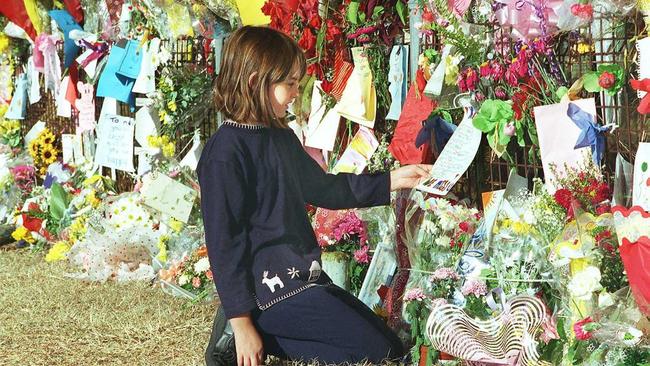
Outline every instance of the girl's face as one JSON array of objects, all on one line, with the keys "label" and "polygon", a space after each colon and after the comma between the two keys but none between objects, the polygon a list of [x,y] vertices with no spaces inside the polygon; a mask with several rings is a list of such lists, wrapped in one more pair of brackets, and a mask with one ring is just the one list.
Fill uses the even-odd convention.
[{"label": "girl's face", "polygon": [[288,105],[298,96],[299,80],[299,74],[296,72],[287,79],[281,82],[271,85],[269,92],[272,106],[274,113],[277,118],[282,118],[286,116]]}]

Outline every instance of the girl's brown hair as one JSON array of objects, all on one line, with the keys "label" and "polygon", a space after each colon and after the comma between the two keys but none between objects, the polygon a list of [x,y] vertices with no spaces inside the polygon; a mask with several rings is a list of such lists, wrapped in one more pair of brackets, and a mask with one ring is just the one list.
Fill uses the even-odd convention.
[{"label": "girl's brown hair", "polygon": [[[265,27],[244,26],[233,33],[226,42],[223,53],[221,68],[215,82],[215,101],[217,109],[227,118],[241,123],[265,125],[271,127],[286,127],[288,122],[283,118],[277,118],[273,111],[269,94],[269,89],[271,85],[288,79],[291,74],[299,70],[301,79],[305,73],[306,61],[303,52],[293,39],[278,31]],[[249,85],[249,79],[253,72],[257,74]]]}]

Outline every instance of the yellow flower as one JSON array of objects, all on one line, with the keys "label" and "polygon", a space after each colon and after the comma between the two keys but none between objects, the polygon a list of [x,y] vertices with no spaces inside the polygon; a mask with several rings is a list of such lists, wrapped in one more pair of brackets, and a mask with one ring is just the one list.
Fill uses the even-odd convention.
[{"label": "yellow flower", "polygon": [[37,139],[44,145],[52,145],[55,139],[55,137],[49,129],[44,129],[39,135]]},{"label": "yellow flower", "polygon": [[35,240],[31,235],[30,231],[26,228],[24,226],[20,226],[14,230],[11,235],[12,237],[13,238],[17,241],[23,240],[31,244],[32,244],[36,241]]},{"label": "yellow flower", "polygon": [[37,141],[38,140],[32,140],[29,144],[29,152],[33,159],[36,159],[39,155],[39,146],[40,146]]},{"label": "yellow flower", "polygon": [[176,101],[170,100],[172,101],[168,101],[167,105],[168,109],[172,111],[172,112],[176,112],[177,110],[177,106],[175,102]]},{"label": "yellow flower", "polygon": [[67,243],[63,241],[58,241],[60,242],[55,243],[51,249],[50,249],[45,257],[45,262],[52,262],[62,260],[66,258],[65,254],[70,250],[71,246]]},{"label": "yellow flower", "polygon": [[165,235],[161,235],[158,241],[157,246],[159,250],[159,254],[155,257],[162,262],[166,262],[167,260],[167,243],[169,240],[169,236]]},{"label": "yellow flower", "polygon": [[515,221],[514,223],[513,221],[512,228],[514,233],[520,235],[525,235],[530,234],[533,228],[532,226],[524,222],[519,221]]},{"label": "yellow flower", "polygon": [[96,197],[96,191],[94,190],[92,190],[86,195],[85,200],[86,203],[94,208],[97,208],[101,202],[101,200],[100,199]]},{"label": "yellow flower", "polygon": [[173,157],[175,153],[175,145],[172,143],[167,143],[162,147],[162,151],[164,156],[170,158],[168,157]]},{"label": "yellow flower", "polygon": [[589,44],[590,43],[583,42],[579,42],[577,45],[577,52],[580,54],[585,54],[591,52],[593,52],[594,48],[594,46]]},{"label": "yellow flower", "polygon": [[445,85],[452,85],[456,84],[458,76],[459,70],[458,63],[459,65],[460,59],[459,57],[449,55],[445,59]]},{"label": "yellow flower", "polygon": [[69,228],[69,237],[71,242],[74,243],[82,239],[85,235],[87,231],[86,221],[87,221],[85,216],[80,216],[72,222]]},{"label": "yellow flower", "polygon": [[183,225],[185,225],[180,221],[173,218],[171,218],[169,224],[168,224],[171,229],[177,233],[181,233],[179,232],[183,229]]},{"label": "yellow flower", "polygon": [[44,166],[48,166],[56,161],[58,152],[53,146],[49,145],[45,145],[44,147],[43,145],[40,153],[40,157]]},{"label": "yellow flower", "polygon": [[5,52],[7,48],[9,45],[9,38],[5,33],[1,33],[0,36],[0,54]]},{"label": "yellow flower", "polygon": [[85,186],[89,186],[94,184],[100,180],[101,180],[102,176],[98,174],[96,174],[84,180],[83,185]]}]

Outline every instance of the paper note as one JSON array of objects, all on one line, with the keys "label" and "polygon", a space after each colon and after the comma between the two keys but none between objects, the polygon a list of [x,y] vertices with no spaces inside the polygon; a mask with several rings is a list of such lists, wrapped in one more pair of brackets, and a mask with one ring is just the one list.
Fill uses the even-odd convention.
[{"label": "paper note", "polygon": [[42,121],[38,121],[37,123],[32,126],[32,127],[25,136],[24,139],[26,148],[27,147],[28,147],[30,142],[36,138],[37,138],[40,133],[46,128],[46,124]]},{"label": "paper note", "polygon": [[388,120],[398,120],[408,91],[407,71],[408,59],[408,46],[400,45],[393,46],[389,60],[390,69],[388,75],[389,87],[389,91],[391,95],[391,103],[386,118]]},{"label": "paper note", "polygon": [[107,115],[100,119],[98,127],[98,136],[97,147],[95,153],[95,163],[102,166],[125,171],[130,172],[134,171],[133,160],[133,142],[135,121],[131,118],[117,115]]},{"label": "paper note", "polygon": [[147,177],[143,186],[142,193],[144,204],[172,217],[183,222],[187,223],[197,195],[197,192],[193,189],[173,180],[164,174],[150,173]]},{"label": "paper note", "polygon": [[340,121],[340,115],[335,112],[335,107],[326,112],[326,107],[322,102],[320,85],[322,81],[316,81],[314,84],[311,103],[311,112],[308,121],[308,128],[305,145],[311,147],[331,151],[333,150]]},{"label": "paper note", "polygon": [[393,246],[387,243],[380,243],[377,247],[372,259],[366,276],[360,290],[358,298],[366,305],[371,308],[381,302],[380,298],[377,291],[381,286],[389,286],[397,268],[397,261]]},{"label": "paper note", "polygon": [[194,170],[196,169],[197,165],[203,149],[200,132],[197,130],[193,137],[192,146],[188,152],[183,158],[179,164],[181,166],[186,166]]},{"label": "paper note", "polygon": [[377,99],[376,92],[372,78],[372,74],[367,56],[365,55],[363,47],[356,47],[351,49],[354,62],[354,68],[343,92],[341,99],[335,108],[340,115],[349,120],[365,126],[373,129],[376,115],[376,107]]},{"label": "paper note", "polygon": [[137,111],[135,118],[136,123],[135,128],[135,138],[138,143],[141,147],[151,148],[148,141],[147,136],[158,136],[158,125],[156,122],[157,115],[152,109],[152,107],[144,106]]},{"label": "paper note", "polygon": [[134,153],[137,157],[138,162],[137,171],[137,176],[142,176],[148,173],[152,170],[151,160],[151,156],[148,149],[143,148],[139,147],[134,147]]},{"label": "paper note", "polygon": [[431,193],[439,195],[446,195],[460,178],[468,168],[477,153],[481,138],[481,132],[473,126],[472,122],[473,112],[473,107],[465,107],[465,116],[445,146],[443,150],[433,166],[430,178],[415,188]]},{"label": "paper note", "polygon": [[650,143],[645,142],[641,142],[636,153],[634,169],[633,192],[633,206],[641,206],[645,211],[650,211]]},{"label": "paper note", "polygon": [[64,164],[74,164],[74,139],[76,135],[68,134],[61,134],[62,150],[62,159]]},{"label": "paper note", "polygon": [[359,174],[361,174],[367,165],[370,158],[373,155],[379,144],[372,130],[365,127],[361,126],[353,138],[338,162],[334,167],[332,171],[333,174],[337,174],[341,172]]},{"label": "paper note", "polygon": [[[560,103],[552,105],[540,106],[534,108],[535,122],[537,129],[541,156],[545,179],[546,187],[551,194],[555,192],[556,188],[555,183],[555,177],[551,171],[551,165],[555,164],[557,173],[565,173],[565,164],[569,167],[577,168],[579,164],[585,160],[585,156],[590,156],[591,152],[590,147],[575,149],[574,148],[582,130],[568,117],[567,112],[569,103]],[[586,112],[595,116],[596,112],[595,102],[593,98],[571,101]]]},{"label": "paper note", "polygon": [[[650,37],[647,37],[637,41],[638,59],[638,80],[642,80],[646,78],[650,78]],[[643,98],[647,92],[642,91],[638,91],[638,98]]]}]

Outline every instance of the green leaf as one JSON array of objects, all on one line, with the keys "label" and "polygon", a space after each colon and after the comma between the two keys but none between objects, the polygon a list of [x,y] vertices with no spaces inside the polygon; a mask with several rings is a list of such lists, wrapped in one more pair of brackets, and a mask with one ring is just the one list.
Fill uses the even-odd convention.
[{"label": "green leaf", "polygon": [[401,1],[403,0],[397,0],[396,6],[396,10],[399,17],[403,25],[407,25],[407,20],[406,20],[408,13],[408,8],[406,4]]},{"label": "green leaf", "polygon": [[384,11],[384,7],[382,6],[376,6],[373,10],[372,19],[377,19]]},{"label": "green leaf", "polygon": [[64,213],[68,206],[69,202],[69,197],[60,184],[56,183],[53,183],[51,188],[50,207],[50,214],[55,221],[60,221],[63,217]]},{"label": "green leaf", "polygon": [[599,85],[598,78],[599,80],[598,74],[594,72],[586,73],[583,77],[584,82],[583,86],[586,91],[591,92],[598,92],[602,91],[602,87]]},{"label": "green leaf", "polygon": [[318,33],[316,43],[316,53],[320,59],[326,35],[326,23],[323,23]]},{"label": "green leaf", "polygon": [[349,3],[348,5],[346,15],[347,19],[350,23],[354,25],[358,25],[359,23],[359,7],[360,3],[355,1]]},{"label": "green leaf", "polygon": [[561,87],[557,89],[556,93],[555,93],[558,99],[561,99],[568,93],[569,89],[565,86],[561,86]]}]

